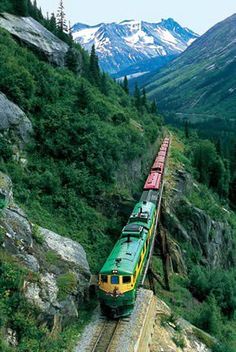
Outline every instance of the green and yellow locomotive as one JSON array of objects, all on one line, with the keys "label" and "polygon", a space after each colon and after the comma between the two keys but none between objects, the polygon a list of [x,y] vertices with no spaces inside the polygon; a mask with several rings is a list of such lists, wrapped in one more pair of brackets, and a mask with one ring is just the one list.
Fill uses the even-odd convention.
[{"label": "green and yellow locomotive", "polygon": [[[156,217],[159,198],[159,193],[161,186],[164,170],[164,165],[165,161],[159,152],[152,169],[148,177],[139,203],[136,204],[127,224],[123,229],[120,237],[99,273],[99,289],[98,294],[102,311],[105,314],[113,318],[129,315],[132,311],[135,302],[137,290],[142,276],[146,261],[150,252],[150,248],[155,231],[156,225]],[[165,151],[165,156],[167,156],[169,143],[169,139],[165,138],[161,148],[161,152]],[[161,166],[160,159],[162,163],[161,171],[155,169],[157,164]]]}]

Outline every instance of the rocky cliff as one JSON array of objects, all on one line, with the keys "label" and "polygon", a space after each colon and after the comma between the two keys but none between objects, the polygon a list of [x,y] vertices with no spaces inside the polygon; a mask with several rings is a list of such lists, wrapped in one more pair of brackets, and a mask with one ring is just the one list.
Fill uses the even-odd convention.
[{"label": "rocky cliff", "polygon": [[18,146],[23,147],[23,145],[29,141],[32,134],[33,130],[31,122],[22,110],[15,104],[8,99],[4,94],[0,92],[0,133],[2,133],[9,138],[11,138],[13,143],[15,142]]},{"label": "rocky cliff", "polygon": [[216,220],[210,216],[207,212],[197,207],[188,200],[189,196],[193,191],[201,193],[198,185],[194,180],[190,173],[188,173],[182,169],[178,169],[173,172],[173,178],[174,184],[170,190],[169,196],[165,203],[163,215],[163,224],[171,236],[180,243],[184,243],[191,248],[197,253],[201,263],[212,268],[222,267],[221,268],[231,268],[236,263],[236,259],[234,251],[234,233],[232,228],[228,223],[223,220]]},{"label": "rocky cliff", "polygon": [[[179,257],[183,258],[188,257],[190,251],[193,253],[198,263],[206,266],[212,269],[218,268],[227,269],[234,267],[236,263],[235,246],[235,229],[230,220],[231,209],[224,208],[212,192],[206,187],[196,182],[194,178],[194,170],[191,169],[189,160],[184,156],[181,143],[174,141],[169,158],[168,173],[166,180],[166,190],[163,205],[162,222],[169,235],[171,248],[176,247],[173,253],[179,252]],[[178,262],[175,266],[178,267]]]},{"label": "rocky cliff", "polygon": [[79,305],[87,298],[90,279],[90,271],[85,251],[82,246],[78,243],[48,230],[31,223],[24,212],[14,202],[12,188],[12,183],[8,176],[0,173],[0,196],[1,202],[0,225],[0,249],[17,260],[22,265],[27,268],[32,275],[28,274],[28,279],[23,282],[22,289],[27,300],[40,310],[39,319],[50,325],[52,329],[57,329],[71,319],[79,316]]},{"label": "rocky cliff", "polygon": [[59,66],[63,66],[65,62],[65,54],[67,53],[69,46],[54,35],[44,27],[37,21],[30,17],[20,17],[16,16],[6,13],[0,13],[0,27],[6,30],[12,34],[17,40],[21,42],[40,53],[44,57],[50,62]]}]

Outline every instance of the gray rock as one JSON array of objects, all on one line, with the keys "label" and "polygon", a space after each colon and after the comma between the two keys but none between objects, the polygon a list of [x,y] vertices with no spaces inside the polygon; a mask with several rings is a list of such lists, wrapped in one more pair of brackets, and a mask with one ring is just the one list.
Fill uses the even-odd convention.
[{"label": "gray rock", "polygon": [[[32,224],[22,210],[14,202],[12,191],[12,184],[10,178],[5,175],[0,173],[0,191],[9,201],[2,209],[0,216],[0,235],[1,245],[8,254],[14,256],[32,272],[38,273],[35,275],[29,275],[24,283],[23,291],[29,303],[35,305],[41,312],[40,319],[51,327],[53,324],[53,329],[60,328],[59,324],[64,324],[68,319],[75,318],[79,315],[79,308],[81,303],[86,299],[88,294],[91,274],[84,249],[80,244],[70,239],[61,236],[51,231]],[[67,282],[68,273],[71,273],[74,280],[73,289],[69,284],[63,292],[63,289]],[[63,287],[61,287],[58,280],[64,276],[64,280]],[[64,294],[59,294],[61,289]]]},{"label": "gray rock", "polygon": [[0,209],[2,209],[7,206],[11,201],[12,203],[13,196],[12,187],[12,183],[10,178],[6,175],[1,172],[0,173]]},{"label": "gray rock", "polygon": [[11,328],[7,328],[6,333],[6,340],[7,344],[13,347],[17,347],[18,344],[17,335],[16,331],[12,330]]},{"label": "gray rock", "polygon": [[39,272],[40,268],[40,266],[37,259],[32,255],[28,254],[23,254],[25,255],[18,255],[18,259],[19,257],[29,269],[34,272]]},{"label": "gray rock", "polygon": [[42,276],[41,277],[40,281],[41,287],[41,296],[44,301],[47,301],[53,304],[56,302],[57,302],[57,295],[59,290],[58,289],[56,280],[55,275],[48,273],[46,273]]},{"label": "gray rock", "polygon": [[[33,130],[32,125],[30,121],[23,111],[15,104],[8,100],[6,96],[0,92],[0,131],[7,131],[12,130],[15,132],[16,136],[20,138],[20,139],[23,143],[27,143],[29,140]],[[0,16],[0,20],[1,22],[1,18]]]},{"label": "gray rock", "polygon": [[66,317],[78,317],[78,307],[76,305],[74,300],[69,296],[66,301],[60,302],[61,313]]},{"label": "gray rock", "polygon": [[25,216],[24,216],[13,209],[8,208],[4,210],[3,215],[2,213],[1,223],[6,229],[8,233],[12,236],[13,241],[9,239],[11,243],[14,247],[14,249],[13,253],[15,253],[29,250],[33,245],[33,243],[31,225]]},{"label": "gray rock", "polygon": [[234,236],[233,231],[229,224],[219,221],[215,221],[206,213],[202,210],[197,208],[186,199],[186,196],[193,187],[198,187],[192,183],[191,175],[182,171],[177,171],[175,177],[176,185],[169,200],[168,204],[165,204],[162,218],[163,224],[168,231],[177,241],[184,242],[188,242],[196,251],[200,253],[202,263],[214,268],[220,267],[228,268],[236,264],[236,257],[233,250],[234,246]]},{"label": "gray rock", "polygon": [[48,249],[52,250],[58,254],[61,258],[63,260],[74,264],[84,272],[90,275],[89,266],[87,260],[86,253],[83,248],[80,244],[68,238],[59,235],[49,230],[43,228],[39,228],[41,233],[44,238],[44,246],[48,247]]},{"label": "gray rock", "polygon": [[10,32],[14,36],[18,39],[23,42],[27,45],[36,49],[42,53],[50,62],[60,66],[64,65],[65,54],[67,53],[68,49],[68,45],[55,36],[38,22],[30,17],[19,17],[6,13],[2,13],[0,16],[0,26]]}]

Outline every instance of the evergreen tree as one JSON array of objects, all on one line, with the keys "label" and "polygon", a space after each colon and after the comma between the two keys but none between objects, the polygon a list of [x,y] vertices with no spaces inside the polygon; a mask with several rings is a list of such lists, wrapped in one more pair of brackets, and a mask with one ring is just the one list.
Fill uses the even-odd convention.
[{"label": "evergreen tree", "polygon": [[54,34],[57,30],[57,27],[56,18],[54,13],[52,13],[49,21],[49,28]]},{"label": "evergreen tree", "polygon": [[108,95],[109,94],[108,87],[108,80],[107,76],[105,72],[103,72],[101,76],[100,88],[101,92],[105,95]]},{"label": "evergreen tree", "polygon": [[157,107],[156,102],[157,101],[153,100],[150,107],[150,113],[155,114],[157,113]]},{"label": "evergreen tree", "polygon": [[185,133],[185,137],[188,139],[190,135],[189,132],[189,121],[187,120],[186,119],[184,125]]},{"label": "evergreen tree", "polygon": [[140,90],[136,82],[135,86],[134,95],[134,99],[135,105],[138,110],[140,110],[141,106],[141,97]]},{"label": "evergreen tree", "polygon": [[15,14],[19,16],[28,16],[28,0],[12,0],[13,8]]},{"label": "evergreen tree", "polygon": [[68,50],[65,57],[65,64],[67,68],[76,74],[78,74],[79,68],[79,62],[78,53],[76,49],[71,45]]},{"label": "evergreen tree", "polygon": [[68,28],[66,22],[66,17],[64,9],[64,5],[63,0],[60,0],[60,1],[57,13],[57,25],[60,31],[63,32],[68,32]]},{"label": "evergreen tree", "polygon": [[91,50],[90,59],[89,69],[90,73],[90,79],[92,83],[94,83],[99,86],[100,82],[100,71],[98,62],[98,58],[96,54],[95,45],[93,45]]},{"label": "evergreen tree", "polygon": [[69,21],[68,33],[70,38],[71,38],[72,42],[73,41],[73,37],[72,32],[71,22]]},{"label": "evergreen tree", "polygon": [[87,88],[86,88],[84,83],[82,82],[79,89],[77,97],[77,104],[79,108],[80,111],[83,111],[88,107],[89,103],[89,94]]},{"label": "evergreen tree", "polygon": [[221,140],[218,138],[215,144],[216,146],[217,153],[221,156],[222,156],[222,149]]},{"label": "evergreen tree", "polygon": [[145,108],[147,105],[147,101],[146,92],[145,88],[143,88],[142,93],[142,104]]},{"label": "evergreen tree", "polygon": [[127,76],[125,76],[124,79],[123,84],[123,88],[126,93],[129,94],[129,86]]}]

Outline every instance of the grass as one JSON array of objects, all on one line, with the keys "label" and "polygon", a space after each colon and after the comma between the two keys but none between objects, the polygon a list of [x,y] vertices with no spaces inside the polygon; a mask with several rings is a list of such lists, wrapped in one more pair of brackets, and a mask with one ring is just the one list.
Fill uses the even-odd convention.
[{"label": "grass", "polygon": [[71,272],[68,272],[68,273],[61,275],[57,278],[57,285],[59,289],[58,295],[59,299],[63,299],[66,298],[67,295],[72,293],[76,293],[78,282],[77,278],[75,274]]},{"label": "grass", "polygon": [[47,251],[45,255],[45,260],[46,258],[47,263],[54,265],[57,265],[60,259],[60,256],[59,258],[58,254],[51,250],[50,250],[48,251]]},{"label": "grass", "polygon": [[32,232],[32,236],[35,241],[39,244],[42,245],[44,242],[44,236],[42,234],[38,225],[33,225]]}]

